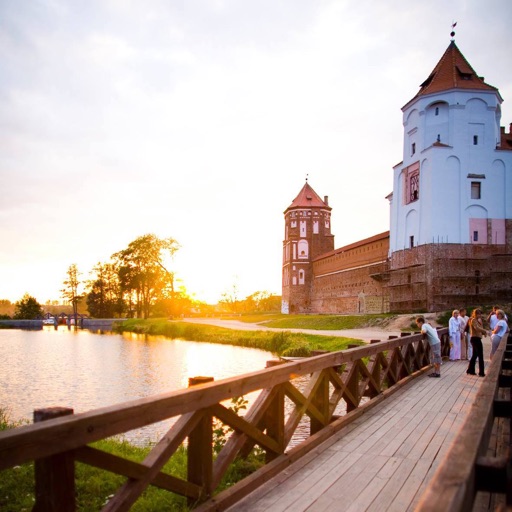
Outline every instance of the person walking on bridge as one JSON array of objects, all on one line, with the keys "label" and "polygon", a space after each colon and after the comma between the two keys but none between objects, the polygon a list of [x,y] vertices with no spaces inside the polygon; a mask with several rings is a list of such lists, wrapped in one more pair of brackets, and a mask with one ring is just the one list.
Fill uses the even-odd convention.
[{"label": "person walking on bridge", "polygon": [[470,341],[473,348],[473,354],[470,360],[467,371],[466,373],[470,375],[476,375],[475,368],[477,357],[479,361],[479,376],[485,377],[482,337],[486,335],[487,333],[483,326],[482,317],[482,310],[478,308],[473,310],[471,317],[469,320],[470,332]]},{"label": "person walking on bridge", "polygon": [[426,338],[429,343],[431,351],[431,359],[434,365],[434,372],[428,375],[429,377],[440,378],[440,368],[442,360],[441,355],[441,344],[436,330],[430,324],[426,323],[425,319],[422,315],[416,318],[416,323],[419,327],[424,339]]}]

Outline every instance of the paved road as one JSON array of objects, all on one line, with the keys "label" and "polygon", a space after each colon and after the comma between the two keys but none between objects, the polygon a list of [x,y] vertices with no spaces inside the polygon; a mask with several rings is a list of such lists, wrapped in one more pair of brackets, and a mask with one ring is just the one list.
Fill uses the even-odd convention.
[{"label": "paved road", "polygon": [[337,336],[356,339],[368,342],[374,339],[383,340],[387,340],[390,335],[400,336],[400,331],[396,330],[392,331],[370,327],[362,329],[328,330],[300,329],[285,328],[287,329],[269,327],[259,324],[242,322],[235,320],[225,320],[217,318],[183,318],[182,321],[193,323],[198,323],[239,330],[283,331],[296,332],[300,332],[308,334],[331,336]]}]

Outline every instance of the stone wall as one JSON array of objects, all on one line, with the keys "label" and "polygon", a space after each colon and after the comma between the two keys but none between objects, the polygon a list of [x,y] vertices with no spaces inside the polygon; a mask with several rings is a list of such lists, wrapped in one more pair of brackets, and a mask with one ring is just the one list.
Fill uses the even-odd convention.
[{"label": "stone wall", "polygon": [[393,253],[390,262],[390,277],[389,284],[390,310],[396,312],[437,311],[476,305],[490,304],[497,301],[512,301],[512,254],[506,245],[446,244],[429,244]]}]

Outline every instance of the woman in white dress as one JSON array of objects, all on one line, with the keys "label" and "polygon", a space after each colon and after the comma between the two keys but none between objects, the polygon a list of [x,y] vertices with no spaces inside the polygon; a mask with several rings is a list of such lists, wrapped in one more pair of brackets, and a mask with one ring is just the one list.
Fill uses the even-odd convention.
[{"label": "woman in white dress", "polygon": [[450,351],[449,357],[450,361],[461,360],[461,336],[459,319],[459,310],[453,310],[452,315],[449,321],[449,325]]}]

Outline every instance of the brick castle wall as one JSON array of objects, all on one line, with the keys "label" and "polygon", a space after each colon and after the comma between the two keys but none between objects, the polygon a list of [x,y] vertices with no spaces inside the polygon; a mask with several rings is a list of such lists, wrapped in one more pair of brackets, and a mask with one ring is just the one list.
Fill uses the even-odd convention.
[{"label": "brick castle wall", "polygon": [[331,252],[313,261],[313,280],[311,288],[311,311],[317,313],[377,313],[389,311],[389,300],[387,290],[385,285],[388,265],[387,258],[389,247],[389,231],[344,247]]}]

